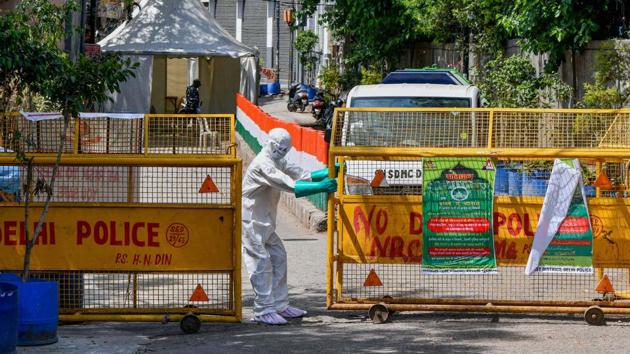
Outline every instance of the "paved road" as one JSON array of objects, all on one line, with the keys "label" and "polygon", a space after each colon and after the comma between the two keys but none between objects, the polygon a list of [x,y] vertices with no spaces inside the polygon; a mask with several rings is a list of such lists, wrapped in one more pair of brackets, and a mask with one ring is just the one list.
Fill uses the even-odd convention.
[{"label": "paved road", "polygon": [[286,352],[309,353],[406,353],[410,352],[431,353],[540,353],[544,352],[563,353],[624,353],[630,345],[630,338],[626,335],[630,329],[630,319],[611,319],[605,327],[586,326],[580,316],[507,316],[495,317],[487,315],[403,313],[395,315],[393,322],[382,325],[373,325],[364,312],[330,312],[325,309],[325,235],[304,230],[293,217],[282,210],[278,232],[284,240],[289,256],[289,283],[292,304],[309,310],[309,316],[300,320],[292,320],[289,326],[275,327],[251,323],[252,291],[245,276],[244,281],[244,322],[240,324],[203,324],[200,333],[193,335],[182,335],[177,322],[164,325],[156,323],[92,323],[62,326],[59,330],[60,340],[56,345],[19,349],[20,353],[162,353],[180,352],[191,353],[282,353]]},{"label": "paved road", "polygon": [[312,116],[310,104],[306,109],[305,112],[289,112],[287,109],[287,95],[281,96],[283,97],[277,96],[273,97],[271,96],[259,98],[259,106],[266,112],[279,119],[296,123],[303,126],[312,126],[317,122]]}]

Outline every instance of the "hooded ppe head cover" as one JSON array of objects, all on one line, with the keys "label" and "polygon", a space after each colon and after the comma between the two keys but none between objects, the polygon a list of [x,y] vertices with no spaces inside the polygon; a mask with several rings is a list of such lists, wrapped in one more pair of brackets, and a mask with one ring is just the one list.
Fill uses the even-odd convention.
[{"label": "hooded ppe head cover", "polygon": [[290,134],[285,129],[279,128],[273,128],[269,133],[268,143],[268,147],[271,159],[277,161],[285,157],[292,147]]}]

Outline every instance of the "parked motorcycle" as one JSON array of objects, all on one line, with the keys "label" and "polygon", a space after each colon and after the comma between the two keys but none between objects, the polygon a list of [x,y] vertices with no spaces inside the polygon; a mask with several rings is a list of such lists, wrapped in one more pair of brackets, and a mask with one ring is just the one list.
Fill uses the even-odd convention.
[{"label": "parked motorcycle", "polygon": [[316,120],[317,124],[324,126],[325,125],[324,116],[324,112],[326,105],[326,103],[323,90],[318,90],[314,97],[312,101],[312,117]]},{"label": "parked motorcycle", "polygon": [[324,110],[323,116],[325,123],[325,129],[324,138],[326,142],[330,143],[334,114],[334,109],[338,107],[343,107],[345,103],[343,99],[338,98],[338,99],[332,101],[327,104]]},{"label": "parked motorcycle", "polygon": [[298,83],[291,86],[289,90],[287,108],[291,112],[296,112],[299,108],[300,112],[304,112],[308,104],[308,92],[300,86],[302,85]]}]

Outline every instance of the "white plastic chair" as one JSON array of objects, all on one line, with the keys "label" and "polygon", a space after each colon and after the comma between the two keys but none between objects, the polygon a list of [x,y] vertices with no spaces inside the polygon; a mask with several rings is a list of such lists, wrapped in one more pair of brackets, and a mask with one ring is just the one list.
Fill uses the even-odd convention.
[{"label": "white plastic chair", "polygon": [[206,118],[198,118],[197,121],[199,125],[200,130],[199,135],[199,147],[204,148],[208,147],[208,139],[210,139],[210,146],[213,147],[220,148],[220,132],[210,130],[208,123]]}]

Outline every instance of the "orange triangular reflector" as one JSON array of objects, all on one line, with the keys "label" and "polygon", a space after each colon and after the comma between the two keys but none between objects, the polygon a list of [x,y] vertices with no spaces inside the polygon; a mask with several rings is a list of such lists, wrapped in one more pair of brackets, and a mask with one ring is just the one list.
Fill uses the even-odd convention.
[{"label": "orange triangular reflector", "polygon": [[219,190],[216,185],[211,178],[208,174],[204,181],[199,190],[199,193],[214,193],[219,192]]},{"label": "orange triangular reflector", "polygon": [[596,180],[594,183],[594,186],[597,187],[605,189],[611,189],[614,187],[613,186],[610,180],[607,175],[604,171],[601,171]]},{"label": "orange triangular reflector", "polygon": [[189,300],[190,301],[209,301],[209,299],[201,284],[197,284],[197,286],[193,292]]},{"label": "orange triangular reflector", "polygon": [[381,186],[382,183],[385,179],[385,172],[382,170],[376,170],[375,173],[374,177],[371,182],[370,184],[372,188],[376,188]]},{"label": "orange triangular reflector", "polygon": [[600,293],[614,293],[614,289],[612,284],[607,275],[604,275],[597,285],[595,289],[595,291],[599,292]]},{"label": "orange triangular reflector", "polygon": [[364,282],[364,287],[375,286],[383,286],[383,284],[380,279],[376,273],[374,269],[371,269],[369,273]]}]

